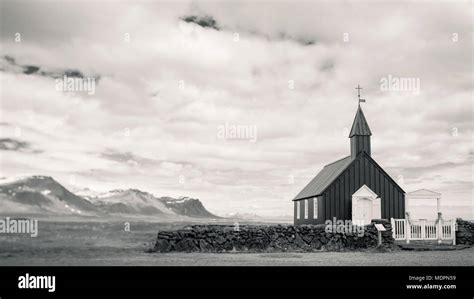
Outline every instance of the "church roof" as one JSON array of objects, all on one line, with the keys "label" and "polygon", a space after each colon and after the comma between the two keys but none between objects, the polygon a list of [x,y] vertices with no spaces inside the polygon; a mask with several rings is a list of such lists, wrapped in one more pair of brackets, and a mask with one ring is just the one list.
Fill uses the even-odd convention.
[{"label": "church roof", "polygon": [[359,105],[353,124],[350,133],[349,137],[351,137],[355,135],[365,135],[369,136],[372,135],[366,119],[360,105]]},{"label": "church roof", "polygon": [[297,194],[293,201],[298,200],[309,198],[321,195],[350,165],[358,159],[365,157],[373,164],[375,168],[384,175],[384,177],[391,181],[395,187],[405,194],[405,191],[400,187],[396,181],[392,179],[380,165],[369,155],[365,152],[360,152],[356,159],[352,159],[350,155],[344,158],[327,165],[316,175],[316,177],[307,184],[300,193]]},{"label": "church roof", "polygon": [[339,175],[343,171],[347,168],[352,161],[351,156],[346,157],[325,166],[316,176],[311,182],[298,193],[294,199],[295,200],[316,196],[323,192]]}]

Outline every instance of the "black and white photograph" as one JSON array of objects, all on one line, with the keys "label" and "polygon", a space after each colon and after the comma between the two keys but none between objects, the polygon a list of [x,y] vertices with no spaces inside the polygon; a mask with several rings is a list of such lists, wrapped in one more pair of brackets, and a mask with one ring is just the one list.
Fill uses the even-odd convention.
[{"label": "black and white photograph", "polygon": [[[390,287],[394,296],[474,296],[474,196],[473,1],[368,1],[364,0],[310,1],[270,0],[266,1],[57,0],[0,0],[0,298],[68,295],[79,288],[77,280],[98,285],[109,274],[125,277],[107,280],[101,288],[130,287],[138,294],[145,291],[143,276],[173,280],[147,288],[177,288],[198,277],[210,281],[228,272],[260,289],[259,280],[272,280],[284,290],[297,287],[299,275],[306,281],[332,280],[321,289],[354,289],[372,297]],[[351,269],[359,285],[354,286],[353,277],[341,275]],[[94,295],[95,286],[76,296]],[[326,278],[328,271],[341,274],[339,278]],[[208,285],[209,290],[229,283]],[[245,268],[249,276],[240,276]]]}]

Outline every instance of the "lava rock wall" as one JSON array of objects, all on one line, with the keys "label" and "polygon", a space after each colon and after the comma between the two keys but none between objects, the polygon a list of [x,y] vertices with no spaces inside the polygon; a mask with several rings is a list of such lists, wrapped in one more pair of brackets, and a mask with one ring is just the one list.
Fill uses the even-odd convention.
[{"label": "lava rock wall", "polygon": [[[162,231],[158,233],[157,240],[153,251],[158,252],[274,252],[297,251],[341,251],[374,248],[378,245],[377,231],[373,223],[363,227],[363,231],[355,232],[348,227],[346,231],[340,229],[330,232],[326,232],[326,225],[303,225],[299,226],[285,225],[266,226],[262,225],[241,225],[237,227],[230,225],[192,225],[181,230],[171,231]],[[394,240],[392,234],[390,222],[385,220],[374,220],[373,222],[383,224],[386,229],[382,234],[382,247],[387,248],[393,247]]]},{"label": "lava rock wall", "polygon": [[474,222],[466,221],[459,218],[455,221],[457,222],[456,239],[456,244],[461,245],[473,245],[474,243]]}]

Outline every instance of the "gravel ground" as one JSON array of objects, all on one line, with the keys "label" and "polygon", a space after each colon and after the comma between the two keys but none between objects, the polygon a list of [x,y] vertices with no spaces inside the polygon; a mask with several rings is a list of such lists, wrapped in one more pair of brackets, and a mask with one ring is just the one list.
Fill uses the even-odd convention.
[{"label": "gravel ground", "polygon": [[93,255],[82,256],[82,252],[64,252],[60,251],[47,256],[43,254],[30,256],[26,255],[16,255],[0,254],[0,265],[104,265],[171,266],[474,266],[474,248],[451,251],[399,251],[382,253],[376,252],[328,252],[306,253],[266,253],[262,254],[250,253],[232,253],[218,254],[196,253],[146,253],[138,251],[124,251],[102,248]]}]

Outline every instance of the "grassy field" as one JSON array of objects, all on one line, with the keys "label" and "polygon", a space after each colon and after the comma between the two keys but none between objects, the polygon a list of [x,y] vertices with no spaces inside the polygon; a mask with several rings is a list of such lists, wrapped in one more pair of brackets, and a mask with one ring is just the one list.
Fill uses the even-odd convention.
[{"label": "grassy field", "polygon": [[130,221],[130,231],[126,231],[126,221],[100,221],[96,219],[91,221],[40,221],[38,237],[34,238],[27,235],[0,234],[0,266],[28,265],[95,265],[186,266],[219,266],[236,265],[241,266],[248,265],[275,266],[279,265],[312,266],[346,266],[350,265],[367,266],[385,265],[394,266],[418,266],[422,265],[431,266],[474,266],[474,248],[451,251],[430,251],[426,252],[398,251],[383,253],[375,251],[347,252],[284,253],[230,253],[220,254],[198,253],[146,253],[146,250],[153,246],[157,232],[161,230],[171,230],[181,228],[192,223],[165,223]]}]

